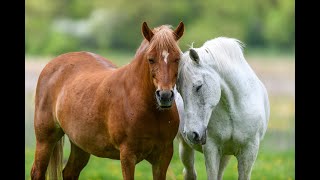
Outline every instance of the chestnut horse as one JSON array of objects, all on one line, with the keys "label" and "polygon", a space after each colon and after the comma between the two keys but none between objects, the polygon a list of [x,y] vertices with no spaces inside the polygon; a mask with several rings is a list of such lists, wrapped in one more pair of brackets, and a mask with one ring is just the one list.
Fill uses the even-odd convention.
[{"label": "chestnut horse", "polygon": [[[45,179],[47,167],[53,180],[62,175],[64,179],[78,179],[81,171],[86,166],[91,154],[95,156],[120,160],[124,180],[134,179],[135,165],[144,159],[151,163],[152,167],[153,179],[165,179],[167,170],[173,154],[173,141],[177,133],[179,125],[179,117],[174,99],[173,89],[176,82],[179,61],[182,53],[178,45],[178,41],[184,33],[184,25],[181,21],[176,29],[172,31],[171,26],[163,25],[151,30],[145,21],[141,28],[144,38],[133,59],[129,64],[119,68],[103,57],[89,52],[72,52],[61,55],[50,61],[41,72],[36,88],[34,125],[36,137],[36,145],[35,158],[31,172],[32,179]],[[65,133],[71,142],[71,152],[67,163],[61,174],[63,139]]]}]

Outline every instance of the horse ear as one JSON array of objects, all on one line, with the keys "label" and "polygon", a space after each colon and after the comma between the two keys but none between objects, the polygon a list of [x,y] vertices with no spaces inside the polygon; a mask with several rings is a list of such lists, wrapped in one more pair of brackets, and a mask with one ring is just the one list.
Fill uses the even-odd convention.
[{"label": "horse ear", "polygon": [[200,60],[198,53],[193,49],[190,49],[189,54],[190,58],[198,64],[199,64],[199,60]]},{"label": "horse ear", "polygon": [[142,27],[142,33],[146,40],[147,39],[150,43],[151,38],[152,40],[153,35],[154,35],[152,31],[148,26],[146,22],[143,22]]},{"label": "horse ear", "polygon": [[178,26],[175,30],[174,33],[176,36],[176,41],[178,41],[182,36],[184,32],[184,23],[181,21]]}]

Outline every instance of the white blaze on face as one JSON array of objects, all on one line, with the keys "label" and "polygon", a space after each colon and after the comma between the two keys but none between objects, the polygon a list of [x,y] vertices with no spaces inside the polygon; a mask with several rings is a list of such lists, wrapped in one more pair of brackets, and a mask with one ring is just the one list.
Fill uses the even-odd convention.
[{"label": "white blaze on face", "polygon": [[168,59],[167,61],[167,59],[169,54],[165,49],[162,53],[162,55],[166,64],[167,64]]}]

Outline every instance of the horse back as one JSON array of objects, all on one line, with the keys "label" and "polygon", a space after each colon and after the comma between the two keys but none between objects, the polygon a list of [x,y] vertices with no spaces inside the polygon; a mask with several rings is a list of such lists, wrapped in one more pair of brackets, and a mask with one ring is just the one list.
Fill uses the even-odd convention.
[{"label": "horse back", "polygon": [[[63,54],[53,59],[45,66],[40,75],[38,81],[36,90],[35,101],[35,110],[49,111],[53,112],[55,108],[55,104],[57,99],[61,93],[62,88],[68,86],[74,82],[74,81],[83,77],[91,77],[91,82],[86,83],[96,83],[93,81],[100,81],[102,77],[97,74],[104,73],[106,77],[116,66],[106,59],[98,55],[92,53],[86,52],[71,52],[69,53]],[[83,82],[79,81],[78,84]],[[82,79],[85,80],[85,78]]]}]

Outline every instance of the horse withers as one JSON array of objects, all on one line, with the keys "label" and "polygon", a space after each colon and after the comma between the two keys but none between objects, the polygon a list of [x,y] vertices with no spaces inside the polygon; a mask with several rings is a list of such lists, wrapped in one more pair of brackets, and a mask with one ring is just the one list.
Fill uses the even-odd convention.
[{"label": "horse withers", "polygon": [[205,42],[201,48],[190,48],[190,50],[184,53],[180,63],[177,84],[177,89],[181,95],[181,97],[177,92],[176,101],[180,117],[180,124],[178,136],[179,142],[179,154],[184,166],[184,179],[196,179],[197,175],[194,166],[194,150],[200,151],[204,154],[207,173],[207,179],[213,180],[222,179],[224,169],[227,165],[228,161],[232,155],[236,156],[238,163],[238,172],[240,180],[246,180],[250,179],[252,168],[257,156],[260,143],[267,129],[270,111],[268,96],[266,89],[244,58],[241,42],[232,38],[220,37]]},{"label": "horse withers", "polygon": [[[51,179],[56,179],[62,175],[64,179],[78,179],[81,171],[86,165],[91,155],[114,159],[120,159],[123,177],[124,180],[134,179],[135,165],[144,159],[152,164],[153,179],[165,179],[167,170],[173,154],[173,141],[177,133],[179,125],[179,117],[174,99],[174,88],[176,81],[179,61],[182,53],[178,45],[178,41],[184,33],[184,25],[182,21],[174,31],[169,25],[163,25],[151,30],[145,22],[141,25],[144,38],[133,59],[130,63],[122,67],[118,68],[110,61],[96,54],[88,52],[73,52],[60,55],[49,62],[42,71],[39,77],[36,90],[35,103],[34,125],[36,137],[36,146],[35,157],[31,172],[32,179],[45,179],[47,168]],[[64,134],[68,135],[71,145],[71,152],[67,163],[62,172],[62,151]]]}]

